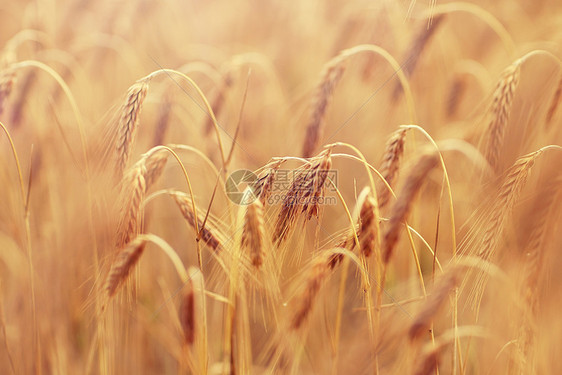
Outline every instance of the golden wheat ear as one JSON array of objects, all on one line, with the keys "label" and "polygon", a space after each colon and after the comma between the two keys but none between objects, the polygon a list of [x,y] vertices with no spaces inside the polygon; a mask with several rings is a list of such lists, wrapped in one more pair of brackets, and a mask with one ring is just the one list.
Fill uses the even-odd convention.
[{"label": "golden wheat ear", "polygon": [[[400,161],[404,152],[404,147],[406,135],[408,129],[397,129],[391,136],[387,142],[381,165],[379,169],[380,173],[391,187],[395,185],[398,175],[400,167]],[[383,182],[378,181],[377,186],[377,193],[379,208],[382,208],[386,206],[390,200],[391,195],[390,191]]]},{"label": "golden wheat ear", "polygon": [[120,194],[118,202],[120,209],[120,218],[118,223],[116,239],[116,248],[120,249],[126,245],[140,233],[142,218],[142,204],[147,190],[145,177],[146,173],[146,167],[142,159],[131,168],[127,172],[121,181]]},{"label": "golden wheat ear", "polygon": [[141,157],[139,161],[126,172],[120,184],[120,193],[118,202],[120,209],[120,217],[117,229],[117,235],[116,246],[119,250],[140,233],[143,216],[142,213],[142,203],[148,190],[158,179],[162,174],[167,161],[168,154],[166,150],[157,149],[149,151]]},{"label": "golden wheat ear", "polygon": [[121,108],[121,113],[118,125],[116,130],[117,134],[114,145],[115,153],[115,161],[114,165],[115,175],[119,180],[127,166],[138,127],[139,119],[143,104],[148,92],[149,80],[145,78],[138,81],[129,88],[127,94],[126,99]]},{"label": "golden wheat ear", "polygon": [[[424,25],[421,31],[411,43],[407,49],[408,53],[404,59],[404,61],[402,69],[407,77],[411,77],[415,70],[424,51],[442,22],[446,15],[442,14],[437,16],[436,16],[430,26]],[[401,84],[396,83],[392,96],[393,100],[397,99],[402,90]]]},{"label": "golden wheat ear", "polygon": [[113,297],[125,282],[138,262],[145,248],[146,243],[146,239],[136,239],[129,242],[129,244],[121,250],[112,264],[106,280],[104,288],[109,298]]},{"label": "golden wheat ear", "polygon": [[325,253],[314,260],[310,268],[308,277],[298,298],[295,303],[295,308],[292,314],[290,325],[291,329],[296,330],[300,328],[307,319],[311,312],[320,290],[330,273],[330,261],[328,257],[332,254]]},{"label": "golden wheat ear", "polygon": [[5,108],[10,95],[12,91],[17,78],[15,70],[7,68],[1,71],[0,74],[0,115],[2,114]]},{"label": "golden wheat ear", "polygon": [[410,340],[416,340],[429,333],[433,319],[439,312],[447,302],[450,292],[457,286],[460,279],[459,275],[460,267],[454,267],[450,270],[437,281],[431,293],[414,319],[410,327],[408,332]]},{"label": "golden wheat ear", "polygon": [[280,244],[287,239],[295,224],[300,214],[305,215],[306,219],[310,220],[312,216],[318,217],[319,209],[319,201],[324,196],[325,190],[325,186],[332,165],[331,156],[331,147],[327,147],[300,170],[298,170],[291,185],[282,202],[282,206],[277,218],[275,228],[273,235],[273,241]]},{"label": "golden wheat ear", "polygon": [[306,130],[305,140],[304,141],[302,155],[306,158],[312,157],[320,144],[324,129],[326,112],[332,98],[336,86],[341,79],[345,70],[345,60],[346,56],[340,54],[326,64],[322,70],[320,82],[316,88],[315,95],[313,100],[310,118]]},{"label": "golden wheat ear", "polygon": [[485,134],[486,140],[484,155],[494,170],[498,171],[498,166],[505,136],[505,133],[511,110],[516,89],[519,83],[521,60],[517,60],[503,71],[500,79],[496,86],[493,96],[493,101],[490,114],[491,118]]},{"label": "golden wheat ear", "polygon": [[195,229],[196,227],[200,232],[200,237],[203,242],[217,253],[223,251],[223,244],[215,231],[215,227],[211,228],[209,222],[207,222],[204,228],[199,213],[197,220],[197,226],[195,226],[195,218],[192,209],[190,198],[185,194],[177,192],[171,192],[169,195],[173,198],[184,218],[191,227]]},{"label": "golden wheat ear", "polygon": [[376,221],[376,201],[371,195],[367,195],[361,207],[360,214],[360,231],[359,240],[361,253],[366,257],[369,257],[375,248],[377,237],[377,229],[378,227]]},{"label": "golden wheat ear", "polygon": [[265,237],[263,205],[259,199],[256,199],[246,207],[246,211],[244,217],[244,223],[241,241],[242,248],[248,251],[251,263],[254,267],[258,268],[264,263],[264,255]]},{"label": "golden wheat ear", "polygon": [[437,153],[430,153],[421,156],[407,177],[404,185],[397,198],[397,200],[392,208],[387,229],[384,235],[383,246],[383,260],[385,264],[389,262],[393,251],[398,241],[404,221],[406,220],[411,209],[413,202],[423,183],[426,179],[428,175],[439,163],[439,158]]}]

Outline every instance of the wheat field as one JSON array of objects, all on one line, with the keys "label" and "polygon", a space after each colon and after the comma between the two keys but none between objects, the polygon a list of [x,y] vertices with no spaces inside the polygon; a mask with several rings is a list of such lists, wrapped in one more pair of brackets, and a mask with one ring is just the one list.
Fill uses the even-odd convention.
[{"label": "wheat field", "polygon": [[561,234],[562,186],[562,3],[554,0],[450,1],[139,0],[135,1],[47,0],[0,2],[0,374],[562,374],[558,345],[562,342]]}]

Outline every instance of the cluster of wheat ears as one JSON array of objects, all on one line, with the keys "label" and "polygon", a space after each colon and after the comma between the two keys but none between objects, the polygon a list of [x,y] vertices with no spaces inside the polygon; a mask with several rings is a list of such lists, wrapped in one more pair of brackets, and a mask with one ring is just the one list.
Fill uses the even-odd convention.
[{"label": "cluster of wheat ears", "polygon": [[[562,6],[556,1],[441,2],[281,1],[117,1],[19,1],[0,5],[0,128],[0,374],[264,374],[553,374],[562,371],[557,351],[562,335],[560,276],[562,177],[559,166],[562,161],[562,64],[560,57]],[[232,198],[231,172],[246,170],[256,177],[241,189],[243,204]]]}]

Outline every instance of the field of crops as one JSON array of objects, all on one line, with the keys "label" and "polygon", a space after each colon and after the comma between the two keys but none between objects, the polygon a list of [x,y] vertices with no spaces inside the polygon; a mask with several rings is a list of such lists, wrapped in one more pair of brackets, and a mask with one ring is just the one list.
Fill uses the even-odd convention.
[{"label": "field of crops", "polygon": [[562,260],[562,169],[562,2],[551,0],[460,1],[182,0],[92,1],[37,0],[0,2],[0,374],[562,374],[559,347],[562,337]]}]

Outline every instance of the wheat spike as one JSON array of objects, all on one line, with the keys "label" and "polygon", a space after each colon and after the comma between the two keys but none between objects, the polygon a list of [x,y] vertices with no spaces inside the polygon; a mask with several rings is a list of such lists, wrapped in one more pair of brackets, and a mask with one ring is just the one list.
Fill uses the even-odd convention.
[{"label": "wheat spike", "polygon": [[7,101],[11,93],[17,77],[15,70],[11,69],[4,69],[0,74],[0,115],[4,111]]},{"label": "wheat spike", "polygon": [[116,246],[119,250],[140,233],[142,218],[141,205],[146,192],[146,179],[145,181],[146,168],[143,160],[141,158],[125,175],[121,183],[121,189],[119,202],[121,208],[120,219],[118,223]]},{"label": "wheat spike", "polygon": [[312,310],[315,301],[322,285],[329,274],[330,269],[327,260],[325,256],[321,256],[317,259],[316,259],[311,267],[309,276],[299,297],[296,303],[296,308],[293,314],[291,322],[291,328],[296,330],[300,328],[307,318]]},{"label": "wheat spike", "polygon": [[308,158],[313,156],[315,151],[320,143],[323,132],[326,112],[332,98],[335,87],[340,80],[345,70],[345,55],[340,54],[326,64],[323,69],[320,82],[316,90],[312,105],[312,112],[306,130],[306,134],[302,153],[304,158]]},{"label": "wheat spike", "polygon": [[170,94],[166,94],[162,103],[160,106],[158,115],[157,124],[154,131],[153,140],[153,146],[163,145],[170,123],[170,118],[172,111],[172,100]]},{"label": "wheat spike", "polygon": [[[387,142],[381,165],[379,169],[380,173],[391,187],[395,184],[398,174],[400,166],[400,160],[403,154],[406,134],[408,129],[399,129],[393,133]],[[379,181],[377,190],[378,196],[379,209],[385,207],[390,200],[391,193],[387,187],[383,183]]]},{"label": "wheat spike", "polygon": [[117,232],[117,248],[120,248],[127,244],[130,240],[138,235],[141,229],[142,217],[142,202],[147,191],[156,181],[162,173],[167,161],[167,152],[164,150],[151,151],[145,154],[126,172],[120,185],[120,196],[119,200],[121,209]]},{"label": "wheat spike", "polygon": [[318,217],[319,207],[319,200],[323,197],[325,190],[325,185],[331,165],[331,148],[327,148],[312,160],[310,164],[306,164],[304,168],[294,178],[294,180],[284,198],[281,209],[277,218],[273,239],[279,244],[285,240],[293,227],[299,214],[305,214],[308,221],[313,216]]},{"label": "wheat spike", "polygon": [[[424,26],[422,30],[412,42],[407,49],[408,53],[404,60],[405,62],[403,65],[402,69],[407,77],[410,77],[413,73],[418,64],[420,58],[424,50],[427,46],[441,23],[444,19],[446,15],[437,15],[429,27]],[[400,84],[396,84],[393,93],[393,98],[396,99],[402,90],[402,86]]]},{"label": "wheat spike", "polygon": [[461,76],[454,77],[454,79],[449,89],[448,96],[446,103],[446,112],[447,118],[453,117],[457,112],[461,99],[467,88],[467,81],[465,77]]},{"label": "wheat spike", "polygon": [[500,156],[503,145],[507,123],[510,114],[515,92],[519,83],[521,61],[517,60],[503,71],[500,81],[497,84],[494,92],[491,110],[491,119],[488,125],[486,136],[487,140],[486,148],[484,152],[486,158],[492,167],[497,170]]},{"label": "wheat spike", "polygon": [[144,250],[147,240],[136,238],[120,251],[115,260],[112,264],[106,280],[105,287],[108,297],[114,296],[117,291],[124,283],[137,263]]},{"label": "wheat spike", "polygon": [[367,195],[362,205],[360,212],[360,234],[359,239],[361,252],[365,257],[369,257],[375,248],[377,233],[376,216],[375,218],[376,203],[373,197],[369,195]]},{"label": "wheat spike", "polygon": [[408,176],[402,189],[392,209],[387,229],[384,236],[383,249],[383,259],[384,263],[388,263],[398,240],[402,227],[403,222],[407,219],[411,206],[416,195],[420,189],[425,179],[431,170],[438,165],[439,159],[437,154],[426,154],[421,156]]},{"label": "wheat spike", "polygon": [[282,159],[273,164],[269,169],[265,175],[260,178],[256,182],[256,191],[263,206],[265,207],[272,192],[277,172],[281,166],[286,160]]},{"label": "wheat spike", "polygon": [[477,254],[486,261],[491,259],[496,247],[508,216],[511,211],[513,206],[517,199],[521,190],[525,183],[531,169],[541,151],[537,151],[519,158],[507,172],[502,185],[497,195],[496,202],[490,213],[487,226],[484,232],[481,249]]},{"label": "wheat spike", "polygon": [[244,224],[241,242],[241,247],[249,250],[251,263],[254,267],[259,268],[263,263],[264,258],[265,234],[263,215],[263,206],[260,200],[256,199],[251,204],[247,206],[244,218]]},{"label": "wheat spike", "polygon": [[557,87],[553,95],[546,117],[546,123],[549,124],[552,120],[554,116],[559,105],[562,94],[562,78],[561,78],[558,83]]},{"label": "wheat spike", "polygon": [[149,79],[142,79],[133,84],[128,90],[126,100],[121,109],[121,114],[118,126],[115,147],[116,153],[115,172],[118,179],[122,176],[130,157],[132,145],[134,141],[138,126],[139,117],[143,104],[148,92],[149,83]]},{"label": "wheat spike", "polygon": [[179,313],[180,321],[183,332],[185,344],[190,346],[194,343],[196,327],[195,326],[195,298],[193,282],[190,278],[184,288],[184,292],[183,294]]},{"label": "wheat spike", "polygon": [[[518,159],[508,170],[496,197],[495,202],[491,209],[485,218],[485,225],[483,229],[482,239],[478,241],[474,250],[478,257],[489,263],[494,256],[502,235],[505,226],[511,214],[512,209],[518,197],[537,158],[543,151],[539,150]],[[487,279],[487,274],[480,271],[478,277],[472,288],[472,301],[478,306],[482,296]]]},{"label": "wheat spike", "polygon": [[159,150],[155,152],[149,151],[144,159],[145,169],[145,175],[146,191],[159,179],[163,172],[167,162],[168,156],[168,150]]},{"label": "wheat spike", "polygon": [[409,336],[411,340],[415,340],[428,333],[434,318],[447,301],[450,292],[458,283],[459,278],[457,274],[459,269],[455,268],[444,275],[436,284],[432,293],[426,300],[422,309],[417,314],[409,330]]},{"label": "wheat spike", "polygon": [[[195,228],[195,219],[192,210],[191,201],[186,195],[178,193],[170,193],[170,194],[176,203],[186,221],[190,224],[191,227]],[[220,240],[218,238],[209,227],[209,222],[207,222],[205,227],[203,228],[201,219],[198,214],[198,223],[197,227],[201,233],[201,238],[205,244],[217,252],[221,251],[223,247]]]}]

